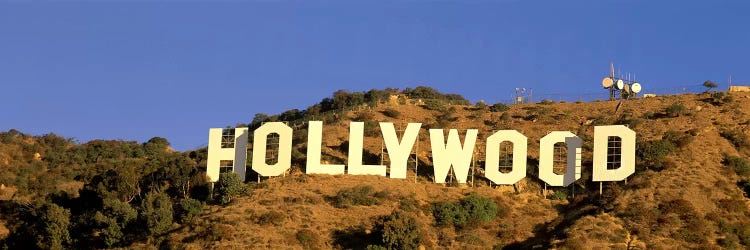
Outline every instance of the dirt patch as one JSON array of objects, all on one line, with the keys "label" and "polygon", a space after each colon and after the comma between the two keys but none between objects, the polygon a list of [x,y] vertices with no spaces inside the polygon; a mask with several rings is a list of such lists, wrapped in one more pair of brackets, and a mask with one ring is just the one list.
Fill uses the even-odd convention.
[{"label": "dirt patch", "polygon": [[5,226],[5,221],[0,220],[0,240],[4,239],[8,236],[10,232],[8,228],[6,227]]}]

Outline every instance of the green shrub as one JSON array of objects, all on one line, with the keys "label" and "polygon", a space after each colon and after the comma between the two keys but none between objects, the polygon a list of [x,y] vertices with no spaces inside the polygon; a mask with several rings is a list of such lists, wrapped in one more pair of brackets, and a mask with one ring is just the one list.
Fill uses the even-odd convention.
[{"label": "green shrub", "polygon": [[492,112],[501,112],[506,111],[510,109],[506,104],[500,103],[495,103],[488,109]]},{"label": "green shrub", "polygon": [[511,118],[510,114],[509,114],[506,112],[505,112],[500,116],[500,120],[505,121],[506,121],[510,120],[510,116]]},{"label": "green shrub", "polygon": [[451,202],[439,202],[432,204],[432,212],[435,219],[437,225],[441,226],[452,225],[457,226],[461,226],[466,224],[468,220],[468,214],[459,204]]},{"label": "green shrub", "polygon": [[676,147],[681,148],[693,141],[694,137],[693,137],[689,134],[671,130],[668,130],[662,137],[663,140],[666,140],[670,142],[676,146]]},{"label": "green shrub", "polygon": [[711,98],[709,99],[710,103],[716,106],[721,106],[724,104],[729,103],[733,101],[733,97],[731,94],[723,92],[715,92],[711,94]]},{"label": "green shrub", "polygon": [[468,216],[469,222],[484,222],[492,220],[496,216],[498,212],[498,208],[496,203],[490,198],[480,196],[474,193],[473,193],[468,196],[460,200],[461,207],[468,212]]},{"label": "green shrub", "polygon": [[220,174],[219,180],[215,184],[217,199],[221,204],[227,204],[231,202],[232,198],[239,195],[245,193],[246,189],[242,182],[238,174],[231,172],[233,173],[224,173]]},{"label": "green shrub", "polygon": [[748,138],[744,133],[742,130],[731,130],[725,129],[720,132],[720,135],[728,140],[737,148],[741,148],[750,144],[750,140]]},{"label": "green shrub", "polygon": [[407,98],[405,96],[399,95],[397,101],[398,99],[398,103],[401,105],[403,105],[407,104]]},{"label": "green shrub", "polygon": [[453,225],[457,227],[464,227],[470,224],[476,224],[494,219],[498,213],[498,208],[496,203],[492,199],[474,194],[470,194],[470,195],[461,199],[458,203],[452,202],[440,202],[432,204],[432,212],[437,225],[442,226],[449,225]]},{"label": "green shrub", "polygon": [[408,212],[412,212],[416,211],[420,208],[420,204],[417,200],[412,197],[407,197],[399,200],[399,207],[400,209]]},{"label": "green shrub", "polygon": [[176,217],[179,223],[187,223],[192,222],[202,211],[205,205],[201,201],[193,199],[187,198],[189,199],[184,199],[177,203],[175,211]]},{"label": "green shrub", "polygon": [[484,241],[482,239],[475,235],[471,233],[464,233],[457,238],[457,241],[476,246],[480,246],[484,245]]},{"label": "green shrub", "polygon": [[630,109],[623,111],[623,112],[620,116],[614,123],[615,124],[628,125],[628,127],[633,128],[637,127],[638,125],[642,123],[642,120],[636,117],[635,116]]},{"label": "green shrub", "polygon": [[372,113],[365,111],[361,112],[360,111],[354,119],[355,121],[359,121],[363,122],[372,121],[374,120],[374,116]]},{"label": "green shrub", "polygon": [[398,118],[401,114],[398,110],[392,109],[385,109],[387,110],[383,110],[382,112],[385,116],[393,118]]},{"label": "green shrub", "polygon": [[273,210],[265,213],[259,216],[257,220],[257,223],[261,225],[273,225],[278,226],[282,225],[285,220],[286,220],[286,216],[284,213],[277,211]]},{"label": "green shrub", "polygon": [[37,235],[37,247],[44,249],[65,249],[65,246],[70,243],[71,239],[69,231],[70,223],[70,211],[53,203],[45,205],[44,210],[40,217],[40,222],[43,229],[42,230],[41,234]]},{"label": "green shrub", "polygon": [[547,99],[545,99],[539,102],[541,103],[538,104],[546,105],[550,105],[555,103],[554,101]]},{"label": "green shrub", "polygon": [[377,227],[378,231],[382,232],[382,240],[386,249],[417,249],[422,241],[422,234],[418,226],[417,220],[413,217],[401,211],[396,211],[391,214],[382,218],[381,221]]},{"label": "green shrub", "polygon": [[724,163],[727,166],[732,167],[732,168],[738,175],[743,176],[745,177],[750,176],[750,161],[742,157],[732,156],[725,156]]},{"label": "green shrub", "polygon": [[372,186],[361,185],[346,189],[340,190],[331,200],[332,205],[337,208],[345,208],[360,205],[365,206],[369,206],[377,204],[378,200],[374,196],[374,191]]},{"label": "green shrub", "polygon": [[424,101],[424,105],[422,107],[428,110],[443,111],[447,110],[447,108],[445,102],[440,100],[429,99]]},{"label": "green shrub", "polygon": [[687,113],[687,109],[683,104],[679,103],[675,104],[673,104],[669,106],[665,109],[665,112],[668,117],[677,117],[688,114]]},{"label": "green shrub", "polygon": [[172,203],[168,195],[162,192],[149,192],[141,202],[141,209],[140,213],[141,219],[145,222],[149,235],[159,235],[168,231],[172,225],[173,213]]},{"label": "green shrub", "polygon": [[478,110],[483,110],[488,106],[482,101],[480,101],[475,104],[475,108]]},{"label": "green shrub", "polygon": [[650,141],[637,144],[637,150],[636,154],[637,158],[645,163],[649,167],[656,171],[662,170],[665,166],[664,158],[670,153],[675,150],[676,146],[671,142],[667,140],[656,140],[654,141]]},{"label": "green shrub", "polygon": [[308,229],[302,229],[296,233],[296,238],[301,245],[306,249],[312,249],[316,247],[320,241],[319,236],[315,233],[312,231]]},{"label": "green shrub", "polygon": [[547,199],[563,200],[567,199],[568,193],[563,190],[558,190],[553,193],[546,196]]},{"label": "green shrub", "polygon": [[645,119],[656,119],[657,117],[657,116],[654,112],[648,111],[649,112],[645,112],[642,117]]}]

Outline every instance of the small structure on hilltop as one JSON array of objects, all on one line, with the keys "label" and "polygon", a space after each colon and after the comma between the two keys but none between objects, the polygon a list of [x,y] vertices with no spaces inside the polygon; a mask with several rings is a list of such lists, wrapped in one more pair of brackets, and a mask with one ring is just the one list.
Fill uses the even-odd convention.
[{"label": "small structure on hilltop", "polygon": [[533,90],[524,88],[515,88],[515,93],[513,97],[513,103],[515,104],[532,103],[532,94]]},{"label": "small structure on hilltop", "polygon": [[750,86],[729,86],[728,92],[750,92]]}]

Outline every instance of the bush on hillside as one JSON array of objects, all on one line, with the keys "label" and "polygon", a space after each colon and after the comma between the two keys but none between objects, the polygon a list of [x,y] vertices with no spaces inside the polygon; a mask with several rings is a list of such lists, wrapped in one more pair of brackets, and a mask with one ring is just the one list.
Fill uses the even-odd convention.
[{"label": "bush on hillside", "polygon": [[403,94],[412,99],[429,99],[442,100],[450,102],[452,104],[467,105],[471,104],[465,98],[460,95],[456,94],[444,94],[430,87],[424,86],[419,86],[415,88],[407,88],[401,92]]},{"label": "bush on hillside", "polygon": [[66,249],[71,240],[69,229],[70,225],[70,211],[55,204],[49,204],[44,207],[40,220],[40,226],[42,227],[41,234],[37,235],[37,247],[44,249]]},{"label": "bush on hillside", "polygon": [[720,132],[720,135],[728,140],[738,149],[746,146],[750,144],[750,141],[743,131],[738,129],[733,130],[725,129]]},{"label": "bush on hillside", "polygon": [[485,102],[484,101],[480,101],[475,104],[476,111],[477,110],[483,110],[487,108],[487,106]]},{"label": "bush on hillside", "polygon": [[492,112],[501,112],[506,111],[510,109],[506,104],[502,103],[496,103],[492,105],[489,110]]},{"label": "bush on hillside", "polygon": [[201,201],[189,198],[181,200],[176,204],[175,208],[175,212],[176,218],[178,222],[183,224],[192,222],[202,211],[204,207],[204,205]]},{"label": "bush on hillside", "polygon": [[172,225],[173,213],[172,203],[169,197],[163,192],[149,192],[144,198],[141,203],[141,207],[140,216],[142,221],[145,222],[147,230],[150,236],[156,236],[164,233],[168,231]]},{"label": "bush on hillside", "polygon": [[246,192],[246,188],[237,174],[233,172],[229,173],[221,173],[219,179],[215,185],[216,190],[217,200],[220,204],[226,204],[230,203],[233,198],[237,196]]},{"label": "bush on hillside", "polygon": [[377,204],[378,202],[377,198],[373,196],[376,194],[372,186],[361,185],[350,188],[344,189],[337,192],[335,196],[331,198],[331,203],[334,207],[339,208],[347,208],[353,206],[369,206]]},{"label": "bush on hillside", "polygon": [[539,104],[546,105],[550,105],[555,103],[554,101],[547,99],[545,99],[541,101],[540,100]]},{"label": "bush on hillside", "polygon": [[473,193],[468,196],[463,198],[456,203],[454,202],[443,202],[433,203],[432,208],[433,215],[437,224],[442,226],[447,225],[452,225],[458,227],[464,227],[468,225],[477,224],[494,219],[498,213],[498,206],[491,198],[483,197]]},{"label": "bush on hillside", "polygon": [[506,112],[505,112],[500,116],[500,120],[502,121],[506,121],[510,120],[511,116]]},{"label": "bush on hillside", "polygon": [[707,101],[710,103],[715,106],[721,106],[725,104],[729,103],[733,101],[733,97],[731,94],[723,92],[713,92],[715,93],[711,93],[711,95],[709,99],[703,101]]},{"label": "bush on hillside", "polygon": [[448,110],[444,101],[438,100],[429,99],[424,101],[424,105],[422,105],[422,107],[428,110],[443,111]]},{"label": "bush on hillside", "polygon": [[394,118],[398,118],[401,114],[398,110],[392,109],[388,108],[390,109],[383,110],[382,113],[383,114],[388,117]]},{"label": "bush on hillside", "polygon": [[286,214],[282,213],[283,212],[272,210],[274,211],[269,211],[261,215],[257,218],[257,223],[261,225],[270,225],[279,226],[283,224],[287,217]]},{"label": "bush on hillside", "polygon": [[750,161],[743,157],[733,156],[725,156],[723,164],[730,167],[734,170],[734,172],[741,176],[747,177],[750,176]]},{"label": "bush on hillside", "polygon": [[694,140],[694,137],[687,133],[675,131],[673,130],[669,130],[662,136],[662,140],[666,140],[670,142],[677,147],[680,148],[684,147],[690,143]]},{"label": "bush on hillside", "polygon": [[302,229],[297,232],[295,236],[298,241],[304,248],[305,249],[314,249],[318,244],[321,240],[319,236],[314,232],[312,230],[306,229]]},{"label": "bush on hillside", "polygon": [[664,158],[670,153],[676,149],[676,146],[671,142],[667,140],[656,140],[654,141],[650,141],[639,143],[637,145],[636,156],[638,160],[642,161],[645,165],[647,169],[649,168],[658,171],[663,170],[665,166]]},{"label": "bush on hillside", "polygon": [[679,103],[677,104],[673,104],[667,107],[664,112],[665,112],[668,117],[677,117],[682,116],[687,114],[688,112],[687,108],[683,105],[683,104]]},{"label": "bush on hillside", "polygon": [[376,226],[376,230],[382,233],[382,241],[386,249],[417,249],[422,241],[422,234],[416,219],[404,212],[400,211],[394,211],[392,214],[382,217]]},{"label": "bush on hillside", "polygon": [[480,196],[474,193],[473,193],[468,196],[460,200],[460,203],[463,208],[468,211],[468,215],[469,222],[484,222],[489,221],[495,218],[498,213],[498,208],[496,204],[493,199],[486,197]]},{"label": "bush on hillside", "polygon": [[567,199],[568,195],[566,191],[563,189],[559,190],[554,191],[554,193],[547,195],[546,199],[563,200]]},{"label": "bush on hillside", "polygon": [[452,225],[457,226],[461,226],[466,224],[468,219],[468,214],[459,204],[452,202],[438,202],[432,204],[431,209],[437,225],[442,226]]}]

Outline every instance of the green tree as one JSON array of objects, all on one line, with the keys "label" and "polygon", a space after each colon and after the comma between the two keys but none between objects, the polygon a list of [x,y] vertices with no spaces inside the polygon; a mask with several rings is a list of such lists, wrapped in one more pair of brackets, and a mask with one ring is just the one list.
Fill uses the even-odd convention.
[{"label": "green tree", "polygon": [[116,199],[107,199],[103,201],[103,207],[102,211],[96,211],[93,217],[93,221],[95,226],[95,231],[94,235],[98,234],[105,246],[109,248],[113,247],[120,243],[124,240],[124,231],[137,217],[137,211],[127,203]]},{"label": "green tree", "polygon": [[346,108],[349,104],[348,102],[350,98],[350,94],[348,91],[344,90],[339,90],[333,93],[333,102],[334,108],[338,109],[342,109]]},{"label": "green tree", "polygon": [[140,212],[141,220],[145,222],[149,235],[157,235],[165,233],[171,227],[173,215],[172,203],[168,195],[162,192],[149,192],[141,202],[141,210]]},{"label": "green tree", "polygon": [[189,199],[184,199],[180,201],[177,205],[176,210],[175,208],[176,217],[179,223],[189,223],[203,211],[204,205],[201,201],[193,199],[187,198]]},{"label": "green tree", "polygon": [[496,203],[492,199],[485,197],[480,196],[474,193],[473,193],[468,196],[460,200],[461,206],[468,212],[468,216],[469,222],[485,222],[494,219],[498,212],[498,208]]},{"label": "green tree", "polygon": [[655,170],[659,170],[663,169],[663,158],[676,149],[676,147],[673,143],[668,140],[655,140],[651,141],[644,142],[637,144],[637,149],[636,154],[639,159],[645,162],[647,166],[651,166]]},{"label": "green tree", "polygon": [[702,85],[708,89],[709,90],[713,89],[714,88],[718,87],[719,86],[715,83],[709,80],[706,80]]},{"label": "green tree", "polygon": [[37,247],[44,249],[64,249],[66,245],[70,243],[71,239],[69,232],[70,220],[70,211],[55,204],[49,204],[45,206],[40,219],[42,228],[42,234],[37,235]]},{"label": "green tree", "polygon": [[227,204],[231,202],[232,198],[245,192],[245,187],[242,182],[239,176],[235,173],[221,173],[219,179],[215,185],[217,200],[222,204]]},{"label": "green tree", "polygon": [[383,218],[381,223],[378,226],[378,230],[382,232],[382,241],[387,249],[417,249],[422,241],[421,231],[415,218],[401,211],[396,211],[391,214]]}]

